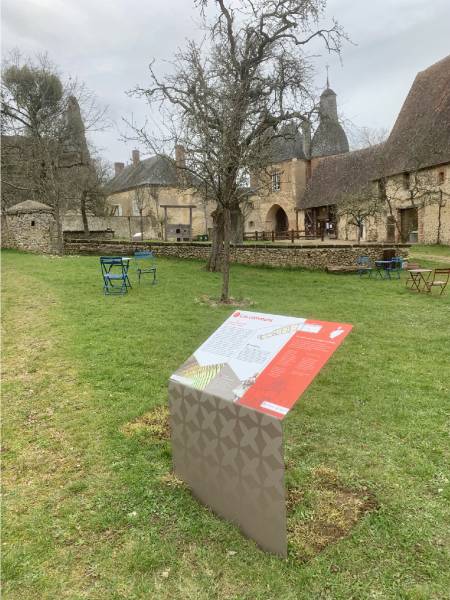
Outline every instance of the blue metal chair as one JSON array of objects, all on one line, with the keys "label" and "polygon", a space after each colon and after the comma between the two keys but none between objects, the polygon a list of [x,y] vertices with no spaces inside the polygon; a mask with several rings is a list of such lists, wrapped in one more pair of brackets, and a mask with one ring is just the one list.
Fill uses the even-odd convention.
[{"label": "blue metal chair", "polygon": [[148,274],[153,274],[152,286],[157,283],[156,276],[156,257],[152,251],[138,251],[134,253],[139,284],[141,280],[141,276]]},{"label": "blue metal chair", "polygon": [[371,278],[373,269],[371,263],[370,257],[366,256],[359,256],[356,261],[358,268],[357,272],[361,278],[364,274],[368,274],[370,279]]},{"label": "blue metal chair", "polygon": [[129,260],[125,260],[121,257],[100,257],[101,270],[104,284],[103,289],[105,295],[121,294],[122,295],[128,293],[128,288],[132,287],[128,276]]},{"label": "blue metal chair", "polygon": [[400,279],[400,275],[402,271],[403,265],[403,261],[402,257],[395,257],[391,259],[391,264],[389,270],[389,275],[392,279],[392,275],[396,275],[396,279]]}]

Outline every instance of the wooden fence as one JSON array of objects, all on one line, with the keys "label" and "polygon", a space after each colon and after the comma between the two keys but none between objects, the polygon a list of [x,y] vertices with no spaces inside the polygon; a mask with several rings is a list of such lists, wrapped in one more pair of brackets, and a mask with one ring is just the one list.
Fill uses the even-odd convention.
[{"label": "wooden fence", "polygon": [[260,231],[248,232],[244,233],[244,241],[269,241],[274,242],[278,240],[290,240],[293,244],[296,240],[303,239],[315,239],[320,236],[311,235],[306,233],[306,231],[302,230],[293,230],[277,231]]}]

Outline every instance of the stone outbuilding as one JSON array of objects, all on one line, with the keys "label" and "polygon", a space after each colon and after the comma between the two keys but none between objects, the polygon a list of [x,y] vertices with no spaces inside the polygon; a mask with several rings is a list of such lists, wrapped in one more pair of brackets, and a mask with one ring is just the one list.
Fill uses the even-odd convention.
[{"label": "stone outbuilding", "polygon": [[2,215],[2,247],[34,252],[41,253],[54,253],[56,245],[56,225],[53,213],[53,209],[48,205],[32,200],[26,200],[8,208]]}]

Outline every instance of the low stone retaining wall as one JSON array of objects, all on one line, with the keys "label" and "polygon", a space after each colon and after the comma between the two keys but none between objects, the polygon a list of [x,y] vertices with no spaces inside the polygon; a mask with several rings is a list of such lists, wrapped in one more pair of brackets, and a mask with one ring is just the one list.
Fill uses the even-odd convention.
[{"label": "low stone retaining wall", "polygon": [[[387,249],[395,249],[397,255],[407,257],[409,245],[405,244],[397,245],[378,244],[361,245],[291,245],[245,245],[233,246],[231,253],[232,262],[242,264],[277,267],[300,267],[314,269],[325,269],[329,266],[339,266],[354,265],[358,256],[365,255],[374,260],[383,258],[383,251]],[[169,257],[173,258],[207,260],[210,252],[210,244],[193,242],[179,243],[149,242],[132,242],[109,240],[73,240],[65,242],[65,250],[67,254],[78,254],[131,256],[137,250],[153,250],[158,257]]]}]

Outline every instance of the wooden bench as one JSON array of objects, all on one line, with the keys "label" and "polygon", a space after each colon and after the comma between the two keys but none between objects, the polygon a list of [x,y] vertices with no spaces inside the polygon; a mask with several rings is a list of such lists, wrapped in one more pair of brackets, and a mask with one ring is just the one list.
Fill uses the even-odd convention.
[{"label": "wooden bench", "polygon": [[354,273],[358,272],[358,271],[360,267],[359,267],[355,265],[347,265],[341,266],[329,265],[326,267],[326,271],[330,273],[336,274],[347,273]]}]

